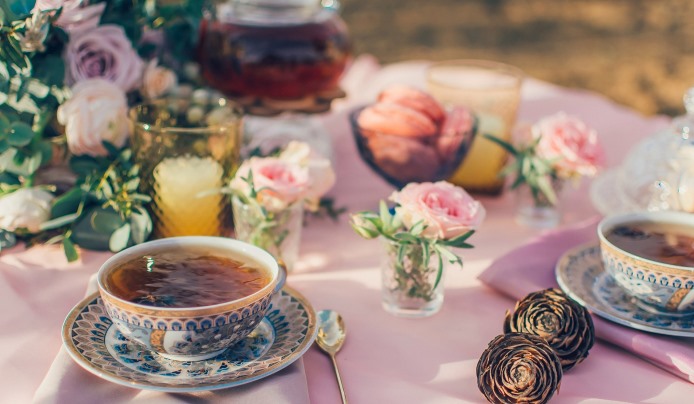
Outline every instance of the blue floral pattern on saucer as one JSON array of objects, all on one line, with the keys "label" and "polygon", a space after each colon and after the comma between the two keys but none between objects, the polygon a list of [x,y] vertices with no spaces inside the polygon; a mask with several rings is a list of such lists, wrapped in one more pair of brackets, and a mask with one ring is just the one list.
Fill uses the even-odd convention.
[{"label": "blue floral pattern on saucer", "polygon": [[660,311],[656,308],[639,304],[636,299],[627,295],[604,269],[601,258],[601,253],[599,245],[588,245],[578,247],[567,252],[559,261],[556,268],[556,277],[559,285],[565,293],[584,306],[593,313],[610,321],[636,329],[649,332],[668,335],[694,338],[694,315],[685,316],[672,314]]},{"label": "blue floral pattern on saucer", "polygon": [[211,390],[236,386],[264,378],[282,369],[301,357],[314,341],[317,333],[315,312],[306,299],[293,289],[286,287],[274,296],[266,315],[258,327],[244,339],[214,358],[200,361],[178,361],[165,358],[130,341],[117,330],[108,314],[98,293],[91,295],[75,307],[67,317],[63,327],[63,342],[70,356],[85,369],[107,380],[130,387],[173,392],[185,392]]}]

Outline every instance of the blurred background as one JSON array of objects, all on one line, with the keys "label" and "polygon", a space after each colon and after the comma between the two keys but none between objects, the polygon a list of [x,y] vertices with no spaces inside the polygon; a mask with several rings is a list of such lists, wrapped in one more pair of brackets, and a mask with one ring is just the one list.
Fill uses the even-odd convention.
[{"label": "blurred background", "polygon": [[515,65],[531,76],[563,86],[588,89],[601,93],[617,102],[631,107],[647,115],[657,114],[678,115],[684,113],[682,95],[687,88],[694,85],[694,1],[690,0],[341,0],[343,17],[349,26],[355,46],[355,54],[371,53],[384,64],[411,59],[441,60],[459,58],[491,59]]}]

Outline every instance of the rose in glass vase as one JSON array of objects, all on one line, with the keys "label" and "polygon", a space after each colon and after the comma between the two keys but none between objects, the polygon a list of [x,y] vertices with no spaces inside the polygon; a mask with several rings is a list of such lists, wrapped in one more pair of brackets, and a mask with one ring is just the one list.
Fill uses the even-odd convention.
[{"label": "rose in glass vase", "polygon": [[449,249],[454,248],[473,248],[467,241],[485,218],[485,208],[461,188],[444,181],[433,183],[412,183],[390,196],[390,200],[396,203],[392,210],[381,200],[379,212],[360,212],[352,215],[351,225],[358,234],[367,239],[383,237],[385,246],[385,254],[382,267],[383,295],[383,306],[387,311],[396,315],[418,317],[433,315],[439,310],[443,302],[442,280],[445,262],[462,265],[462,259]]},{"label": "rose in glass vase", "polygon": [[263,157],[253,157],[243,162],[230,184],[235,232],[237,238],[265,249],[291,272],[298,257],[304,209],[314,210],[318,207],[320,198],[334,185],[335,175],[330,162],[311,149],[308,144],[301,142],[290,142],[279,155]]},{"label": "rose in glass vase", "polygon": [[604,163],[604,153],[596,131],[578,118],[562,112],[541,119],[522,133],[523,140],[516,146],[490,135],[484,136],[508,151],[513,157],[513,162],[502,171],[502,175],[514,175],[511,189],[517,189],[518,206],[516,218],[519,223],[533,227],[554,227],[560,222],[559,195],[567,181],[577,182],[581,177],[593,177]]}]

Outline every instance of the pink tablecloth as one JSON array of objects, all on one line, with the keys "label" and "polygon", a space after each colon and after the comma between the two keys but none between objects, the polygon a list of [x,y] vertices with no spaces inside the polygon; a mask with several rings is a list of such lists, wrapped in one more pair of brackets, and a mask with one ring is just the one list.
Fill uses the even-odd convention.
[{"label": "pink tablecloth", "polygon": [[[314,222],[305,231],[300,265],[288,281],[308,297],[317,309],[332,308],[342,313],[348,328],[347,342],[338,359],[351,403],[401,402],[416,403],[481,402],[483,398],[476,388],[475,365],[487,342],[501,332],[504,313],[513,303],[481,284],[476,277],[495,259],[539,233],[516,226],[512,221],[513,201],[510,194],[500,198],[483,200],[489,214],[487,220],[474,238],[475,249],[464,251],[465,268],[448,270],[445,281],[446,299],[442,311],[432,318],[415,320],[392,317],[380,308],[379,242],[362,240],[352,232],[346,222]],[[60,348],[60,327],[65,314],[83,296],[88,278],[105,258],[107,254],[85,253],[81,263],[67,266],[57,249],[42,247],[28,251],[16,250],[1,253],[0,262],[0,374],[0,401],[10,403],[29,403]],[[638,402],[661,403],[684,402],[694,397],[694,386],[610,345],[597,342],[588,360],[563,378],[561,392],[554,402]],[[380,89],[392,82],[423,84],[423,63],[406,63],[381,68],[369,58],[360,58],[344,81],[351,98],[339,104],[325,122],[333,136],[337,153],[339,182],[334,193],[340,205],[347,205],[351,211],[375,208],[378,200],[389,195],[391,188],[373,174],[357,157],[344,115],[350,107],[372,100]],[[605,140],[610,165],[618,163],[632,144],[668,124],[664,118],[644,118],[595,94],[560,88],[529,79],[524,86],[520,119],[528,122],[561,109],[577,115],[596,128]],[[312,348],[303,359],[311,402],[320,404],[340,402],[329,359]],[[595,215],[584,187],[571,191],[565,219],[568,224]]]}]

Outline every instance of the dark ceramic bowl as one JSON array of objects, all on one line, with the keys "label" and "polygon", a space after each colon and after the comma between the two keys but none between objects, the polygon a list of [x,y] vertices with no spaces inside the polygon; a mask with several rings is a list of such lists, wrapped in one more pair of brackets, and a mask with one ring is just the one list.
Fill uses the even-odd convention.
[{"label": "dark ceramic bowl", "polygon": [[389,183],[399,189],[412,182],[432,182],[448,179],[463,162],[475,137],[478,126],[478,119],[472,112],[472,123],[466,131],[445,136],[441,135],[423,138],[406,137],[366,132],[359,127],[358,120],[359,115],[365,107],[361,107],[351,112],[349,116],[351,127],[360,156],[370,167],[374,171]]}]

